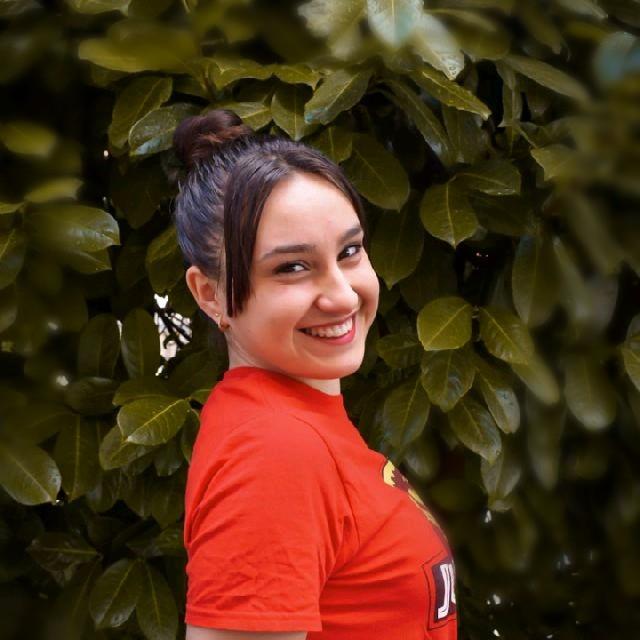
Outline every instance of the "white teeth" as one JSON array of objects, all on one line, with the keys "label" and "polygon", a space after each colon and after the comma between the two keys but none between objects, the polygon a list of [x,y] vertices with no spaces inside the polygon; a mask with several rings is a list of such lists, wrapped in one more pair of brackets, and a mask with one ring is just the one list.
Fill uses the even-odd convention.
[{"label": "white teeth", "polygon": [[348,333],[352,328],[353,318],[349,318],[345,323],[331,327],[319,329],[314,328],[302,330],[306,333],[312,335],[324,337],[339,337]]}]

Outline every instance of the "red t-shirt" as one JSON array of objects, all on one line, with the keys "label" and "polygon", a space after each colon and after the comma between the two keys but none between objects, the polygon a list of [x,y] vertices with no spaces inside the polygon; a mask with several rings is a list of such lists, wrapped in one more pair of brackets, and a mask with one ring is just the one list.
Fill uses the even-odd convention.
[{"label": "red t-shirt", "polygon": [[228,370],[214,388],[201,412],[201,427],[194,446],[186,491],[184,540],[188,554],[186,623],[194,626],[247,631],[308,631],[308,640],[455,640],[457,633],[454,566],[448,543],[433,517],[398,469],[382,454],[370,449],[347,415],[342,394],[330,395],[282,374],[251,366],[241,366]]}]

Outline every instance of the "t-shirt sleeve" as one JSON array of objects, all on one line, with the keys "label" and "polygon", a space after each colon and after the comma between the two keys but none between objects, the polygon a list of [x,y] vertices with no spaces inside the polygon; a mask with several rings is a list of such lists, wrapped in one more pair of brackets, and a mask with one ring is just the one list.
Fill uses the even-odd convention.
[{"label": "t-shirt sleeve", "polygon": [[343,525],[348,503],[336,464],[324,440],[311,426],[293,416],[274,414],[266,414],[237,426],[216,445],[199,494],[193,496],[194,504],[185,523],[185,541],[188,553],[186,623],[197,626],[254,631],[322,631],[319,603],[321,591],[336,562],[343,538]]}]

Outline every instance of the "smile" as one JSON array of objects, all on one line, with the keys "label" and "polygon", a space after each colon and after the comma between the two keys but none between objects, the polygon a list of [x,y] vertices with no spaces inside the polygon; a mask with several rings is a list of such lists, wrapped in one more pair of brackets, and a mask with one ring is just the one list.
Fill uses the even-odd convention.
[{"label": "smile", "polygon": [[302,329],[303,332],[311,335],[315,335],[327,337],[339,337],[348,333],[351,331],[353,323],[353,316],[348,319],[344,323],[328,327],[316,328],[310,328]]},{"label": "smile", "polygon": [[299,329],[299,331],[314,340],[324,342],[331,345],[341,345],[350,343],[354,338],[356,331],[356,315],[355,313],[342,324],[329,327]]}]

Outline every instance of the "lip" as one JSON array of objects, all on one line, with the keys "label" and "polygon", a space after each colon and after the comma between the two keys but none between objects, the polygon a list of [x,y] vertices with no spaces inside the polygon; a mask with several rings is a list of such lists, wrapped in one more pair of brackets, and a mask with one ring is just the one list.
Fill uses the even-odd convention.
[{"label": "lip", "polygon": [[313,325],[299,328],[299,330],[314,328],[321,328],[330,327],[343,324],[344,323],[351,318],[355,319],[356,311],[350,315],[340,320],[334,321],[329,323],[317,325]]}]

